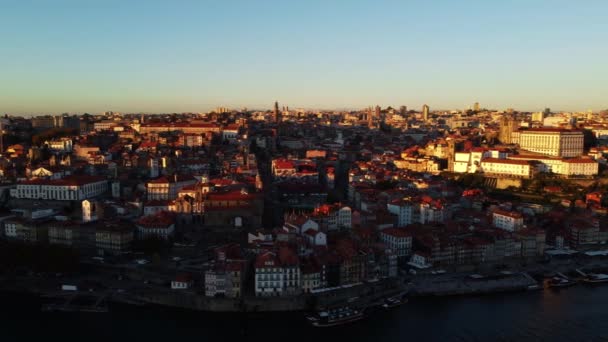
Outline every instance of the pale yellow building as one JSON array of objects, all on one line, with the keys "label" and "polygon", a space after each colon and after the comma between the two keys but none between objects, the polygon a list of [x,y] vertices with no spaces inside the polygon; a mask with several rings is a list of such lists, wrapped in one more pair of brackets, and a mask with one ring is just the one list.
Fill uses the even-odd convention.
[{"label": "pale yellow building", "polygon": [[522,178],[533,178],[538,172],[538,162],[532,161],[491,158],[486,158],[481,161],[481,169],[485,174],[505,177]]},{"label": "pale yellow building", "polygon": [[520,130],[519,145],[521,149],[552,156],[567,157],[577,157],[583,154],[584,137],[582,131],[565,129],[545,128],[534,128],[536,129]]}]

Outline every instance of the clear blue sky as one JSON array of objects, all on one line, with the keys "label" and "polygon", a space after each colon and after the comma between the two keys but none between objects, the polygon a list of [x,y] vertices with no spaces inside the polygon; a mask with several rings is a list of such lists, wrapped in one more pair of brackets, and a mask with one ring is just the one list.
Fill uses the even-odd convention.
[{"label": "clear blue sky", "polygon": [[426,102],[434,109],[465,108],[477,100],[483,106],[500,109],[512,107],[524,110],[539,110],[545,107],[568,110],[604,109],[608,106],[608,0],[565,1],[560,0],[470,1],[403,1],[309,0],[303,1],[225,0],[210,1],[100,0],[0,0],[0,112],[21,114],[101,111],[144,112],[205,111],[217,106],[270,108],[275,100],[294,108],[358,108],[370,105],[419,107]]}]

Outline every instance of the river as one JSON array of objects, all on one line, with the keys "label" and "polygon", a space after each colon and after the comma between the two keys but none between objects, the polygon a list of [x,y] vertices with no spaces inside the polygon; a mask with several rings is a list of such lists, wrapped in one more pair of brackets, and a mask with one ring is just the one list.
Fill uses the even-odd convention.
[{"label": "river", "polygon": [[552,290],[474,297],[430,298],[415,298],[405,305],[386,312],[382,312],[350,325],[333,328],[311,328],[300,313],[276,314],[252,314],[248,315],[200,313],[162,308],[111,307],[111,313],[85,314],[70,314],[42,313],[38,311],[39,302],[31,297],[0,295],[3,303],[0,315],[0,341],[46,340],[103,341],[217,341],[225,339],[283,341],[312,341],[322,338],[340,341],[554,341],[608,341],[608,285],[595,287],[579,285],[574,287],[556,291]]}]

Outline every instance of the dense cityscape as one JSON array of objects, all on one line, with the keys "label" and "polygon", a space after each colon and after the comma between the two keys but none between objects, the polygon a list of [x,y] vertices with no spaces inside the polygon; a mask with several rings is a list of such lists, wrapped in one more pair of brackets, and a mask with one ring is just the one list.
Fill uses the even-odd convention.
[{"label": "dense cityscape", "polygon": [[162,0],[130,1],[31,0],[0,2],[0,301],[0,341],[170,341],[179,339],[220,341],[604,341],[608,339],[608,125],[607,85],[607,1],[396,1]]},{"label": "dense cityscape", "polygon": [[577,280],[589,283],[607,282],[608,186],[602,176],[606,168],[608,112],[552,112],[548,107],[539,113],[485,109],[475,102],[468,110],[435,111],[426,105],[419,109],[374,106],[357,111],[314,111],[293,109],[275,102],[270,110],[237,110],[221,107],[207,113],[50,115],[27,118],[6,114],[2,120],[2,258],[0,258],[4,290],[23,290],[54,299],[43,307],[46,311],[106,311],[108,301],[130,305],[159,305],[202,311],[257,312],[258,311],[362,310],[344,313],[349,318],[363,311],[403,304],[409,296],[479,294],[574,285]]}]

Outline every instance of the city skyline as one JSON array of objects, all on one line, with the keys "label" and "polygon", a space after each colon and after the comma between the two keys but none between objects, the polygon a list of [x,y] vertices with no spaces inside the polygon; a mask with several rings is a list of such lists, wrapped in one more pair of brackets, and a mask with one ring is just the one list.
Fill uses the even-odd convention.
[{"label": "city skyline", "polygon": [[608,89],[602,81],[608,77],[602,58],[608,50],[601,42],[608,26],[602,17],[608,5],[601,1],[588,2],[585,7],[565,1],[528,3],[523,1],[500,4],[472,1],[457,4],[441,1],[426,4],[411,2],[311,2],[296,4],[273,1],[254,3],[240,1],[225,3],[183,1],[178,5],[149,0],[145,5],[108,1],[91,5],[68,0],[50,3],[39,1],[2,3],[0,14],[2,47],[0,57],[4,82],[0,83],[0,112],[21,115],[97,112],[112,110],[123,112],[204,112],[219,106],[234,108],[270,108],[275,99],[294,108],[362,108],[373,105],[398,107],[403,104],[418,111],[426,102],[432,109],[464,109],[478,101],[482,107],[499,109],[514,108],[526,111],[539,111],[546,107],[569,111],[603,110],[607,107],[603,96]]}]

